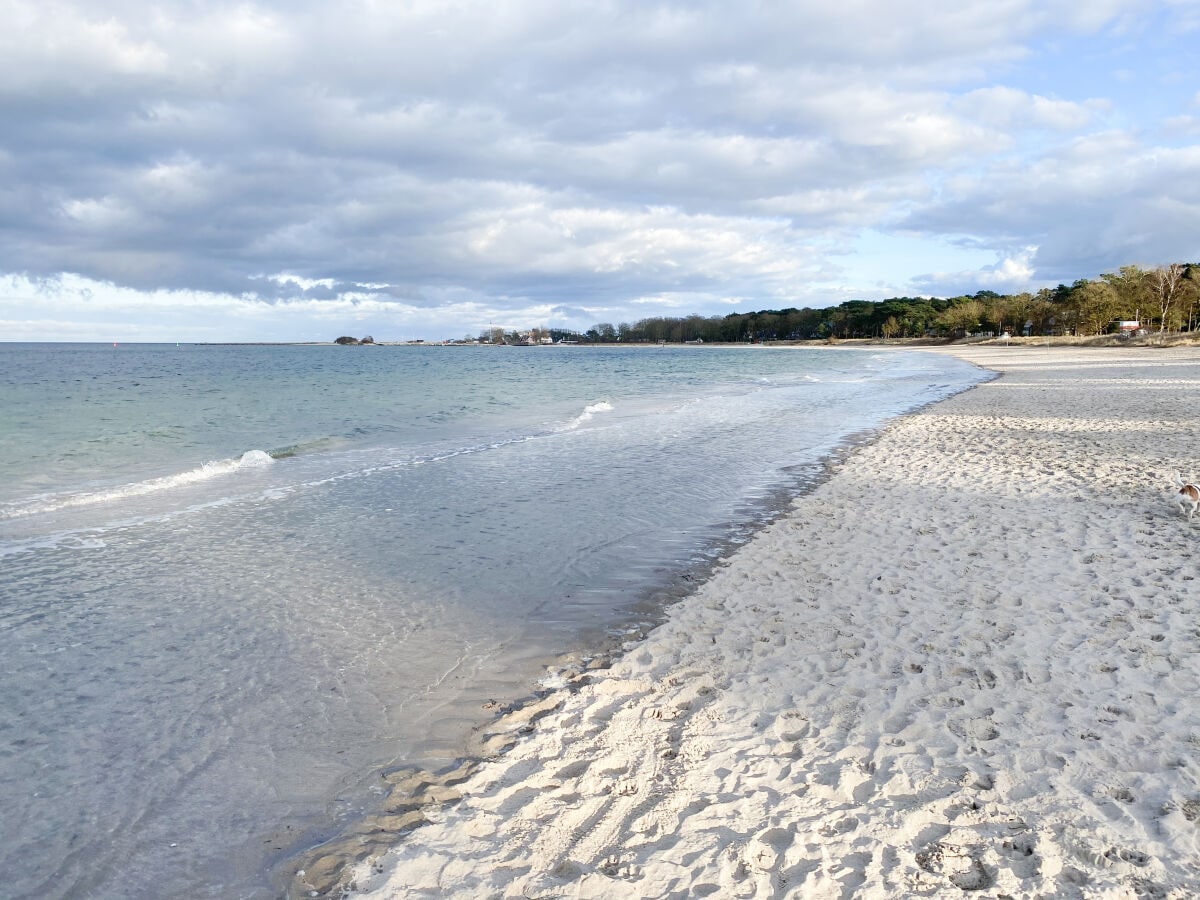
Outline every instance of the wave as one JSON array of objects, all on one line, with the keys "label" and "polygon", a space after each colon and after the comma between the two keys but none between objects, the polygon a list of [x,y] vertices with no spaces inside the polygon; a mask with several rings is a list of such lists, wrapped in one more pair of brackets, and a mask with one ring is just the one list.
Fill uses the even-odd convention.
[{"label": "wave", "polygon": [[273,459],[278,460],[330,449],[338,445],[338,439],[331,437],[326,437],[292,444],[272,449],[266,452]]},{"label": "wave", "polygon": [[600,413],[613,411],[614,408],[611,403],[605,400],[601,400],[589,405],[584,408],[583,412],[567,423],[556,429],[560,432],[574,430],[578,428],[593,418],[596,413]]},{"label": "wave", "polygon": [[[310,488],[346,480],[373,476],[382,473],[441,463],[460,457],[476,455],[519,444],[551,438],[556,435],[575,430],[589,421],[597,414],[613,411],[615,407],[608,400],[601,400],[586,406],[580,414],[564,424],[501,437],[495,440],[412,453],[410,448],[383,448],[361,452],[384,454],[385,458],[373,464],[358,464],[351,468],[311,480],[300,482],[285,490],[290,490],[296,487]],[[386,458],[394,453],[402,453],[400,458]],[[282,458],[277,451],[271,451],[271,457]],[[277,491],[272,496],[282,496]]]},{"label": "wave", "polygon": [[100,504],[153,494],[248,470],[261,469],[274,463],[275,459],[270,453],[258,449],[246,451],[239,457],[207,462],[196,468],[175,474],[90,492],[45,496],[18,502],[0,510],[0,520],[58,511],[62,509]]}]

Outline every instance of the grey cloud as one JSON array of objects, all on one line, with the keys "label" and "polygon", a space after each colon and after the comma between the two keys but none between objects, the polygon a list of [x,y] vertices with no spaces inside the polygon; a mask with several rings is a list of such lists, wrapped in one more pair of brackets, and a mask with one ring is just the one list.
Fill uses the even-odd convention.
[{"label": "grey cloud", "polygon": [[1075,142],[1027,166],[1009,164],[993,167],[980,176],[956,183],[949,199],[930,204],[906,218],[903,226],[927,232],[971,234],[996,246],[1018,246],[1023,242],[1037,244],[1033,275],[1040,282],[1068,281],[1112,270],[1127,263],[1156,264],[1194,259],[1200,249],[1195,236],[1200,232],[1200,147],[1173,149],[1146,147],[1130,134],[1110,133]]},{"label": "grey cloud", "polygon": [[[1047,268],[1076,259],[1088,237],[1013,208],[1018,197],[1049,220],[1048,191],[1028,192],[995,156],[1014,120],[1076,115],[1074,105],[1025,109],[1013,93],[989,94],[991,116],[979,117],[953,100],[953,82],[988,65],[1019,58],[1024,40],[1046,26],[1087,30],[1110,20],[1120,5],[1086,18],[1073,7],[1022,0],[970,5],[941,0],[917,14],[891,4],[567,4],[531,2],[497,5],[162,4],[149,11],[143,3],[64,4],[53,19],[35,11],[31,34],[0,41],[0,116],[17,125],[0,136],[0,270],[45,275],[66,271],[141,289],[192,288],[278,300],[337,298],[364,281],[389,287],[365,291],[431,309],[456,290],[516,308],[531,302],[569,302],[571,310],[608,296],[741,293],[770,298],[799,291],[832,271],[812,242],[891,219],[917,230],[986,234],[999,244],[1038,234]],[[931,171],[956,171],[991,159],[988,180],[966,181],[927,204]],[[306,289],[261,279],[279,271],[335,283]]]}]

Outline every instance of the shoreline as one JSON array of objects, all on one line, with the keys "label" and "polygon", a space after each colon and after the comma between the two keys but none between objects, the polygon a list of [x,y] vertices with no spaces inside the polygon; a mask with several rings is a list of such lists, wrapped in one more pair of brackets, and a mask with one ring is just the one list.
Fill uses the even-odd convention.
[{"label": "shoreline", "polygon": [[1200,682],[1198,639],[1186,625],[1197,604],[1186,521],[1169,506],[1162,464],[1199,465],[1189,413],[1200,398],[1196,349],[1123,351],[972,346],[936,347],[1003,376],[892,421],[743,547],[718,563],[713,576],[610,667],[581,673],[568,688],[520,711],[516,743],[438,797],[402,786],[424,826],[411,839],[354,871],[355,887],[397,897],[421,893],[476,895],[653,896],[680,890],[738,896],[780,896],[794,887],[821,896],[856,890],[872,896],[930,895],[986,887],[1021,895],[1046,891],[1077,896],[1114,891],[1178,897],[1200,885],[1194,823],[1200,815],[1199,720],[1182,707]]},{"label": "shoreline", "polygon": [[[460,799],[458,787],[486,763],[509,751],[540,719],[556,709],[563,696],[579,688],[645,639],[646,635],[664,623],[676,605],[687,600],[716,571],[722,560],[736,553],[765,528],[788,514],[795,499],[828,480],[846,458],[876,439],[891,419],[845,435],[815,462],[794,467],[793,481],[754,503],[754,514],[724,536],[706,544],[702,557],[671,571],[671,577],[655,584],[615,622],[605,628],[606,635],[545,657],[537,690],[503,701],[488,699],[480,707],[496,717],[473,727],[464,739],[458,756],[443,756],[435,766],[432,760],[407,760],[377,771],[384,787],[380,802],[341,828],[317,830],[305,837],[320,839],[295,842],[269,866],[273,881],[290,897],[334,897],[351,888],[354,867],[388,851],[414,830],[428,823],[428,808]],[[900,415],[910,414],[939,403],[939,399],[925,400]],[[979,370],[984,380],[995,376]],[[798,349],[834,349],[823,346]],[[750,347],[732,344],[725,348]]]}]

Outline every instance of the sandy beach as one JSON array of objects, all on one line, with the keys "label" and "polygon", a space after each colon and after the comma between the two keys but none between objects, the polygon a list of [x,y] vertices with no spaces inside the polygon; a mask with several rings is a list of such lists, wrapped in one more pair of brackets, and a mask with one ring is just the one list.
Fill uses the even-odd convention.
[{"label": "sandy beach", "polygon": [[659,626],[604,669],[563,668],[560,687],[524,715],[501,717],[483,746],[512,745],[437,791],[396,784],[396,804],[411,790],[418,801],[363,839],[424,823],[353,870],[354,889],[382,897],[955,897],[972,890],[991,897],[1190,897],[1200,894],[1200,590],[1193,551],[1200,526],[1181,515],[1171,500],[1173,471],[1200,478],[1200,349],[978,347],[941,349],[1000,373],[996,379],[889,424],[876,440],[844,456],[827,479],[729,558]]}]

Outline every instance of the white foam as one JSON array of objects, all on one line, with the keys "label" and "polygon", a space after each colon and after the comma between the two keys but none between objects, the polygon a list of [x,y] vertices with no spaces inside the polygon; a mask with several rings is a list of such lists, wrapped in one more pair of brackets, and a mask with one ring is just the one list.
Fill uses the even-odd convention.
[{"label": "white foam", "polygon": [[249,450],[239,457],[207,462],[196,468],[175,474],[90,492],[51,495],[18,502],[0,510],[0,519],[12,519],[69,508],[101,504],[149,495],[236,473],[243,470],[259,469],[272,465],[275,460],[263,450]]},{"label": "white foam", "polygon": [[566,431],[575,430],[592,419],[596,413],[612,412],[614,408],[612,404],[604,399],[585,407],[582,413],[558,429],[560,431]]}]

